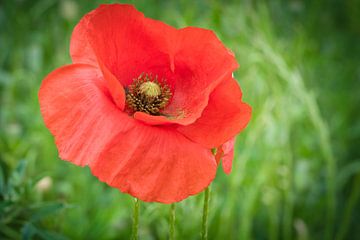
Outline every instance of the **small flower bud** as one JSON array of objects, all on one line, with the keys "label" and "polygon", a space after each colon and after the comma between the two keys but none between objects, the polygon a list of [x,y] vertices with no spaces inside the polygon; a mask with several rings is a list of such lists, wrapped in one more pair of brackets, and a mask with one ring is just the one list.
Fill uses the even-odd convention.
[{"label": "small flower bud", "polygon": [[35,187],[36,190],[41,193],[48,191],[52,186],[52,178],[48,176],[44,177],[38,181]]}]

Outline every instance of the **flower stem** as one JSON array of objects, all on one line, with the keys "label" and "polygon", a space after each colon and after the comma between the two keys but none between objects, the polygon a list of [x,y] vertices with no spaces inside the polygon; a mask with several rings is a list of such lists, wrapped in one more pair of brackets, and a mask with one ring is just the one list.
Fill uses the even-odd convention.
[{"label": "flower stem", "polygon": [[204,200],[203,213],[202,222],[201,239],[203,240],[207,240],[208,236],[208,216],[209,210],[210,192],[210,187],[207,187],[204,192]]},{"label": "flower stem", "polygon": [[132,240],[138,240],[138,234],[139,216],[139,211],[140,201],[136,198],[134,198],[134,202],[133,217],[132,234]]},{"label": "flower stem", "polygon": [[170,240],[174,240],[175,238],[175,203],[172,203],[170,207],[169,222],[169,238]]}]

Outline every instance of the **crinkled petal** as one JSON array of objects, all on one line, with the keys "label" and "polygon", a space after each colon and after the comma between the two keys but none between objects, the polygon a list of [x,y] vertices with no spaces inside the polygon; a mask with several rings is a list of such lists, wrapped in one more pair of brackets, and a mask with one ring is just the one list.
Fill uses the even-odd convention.
[{"label": "crinkled petal", "polygon": [[222,165],[223,169],[226,174],[230,174],[232,169],[232,164],[234,157],[234,149],[235,139],[233,139],[223,144],[222,148],[224,153],[224,154],[222,158]]},{"label": "crinkled petal", "polygon": [[88,37],[88,27],[89,21],[96,10],[93,11],[84,16],[76,26],[73,31],[70,44],[70,53],[73,63],[80,63],[89,64],[100,68],[107,83],[107,87],[116,105],[122,110],[124,109],[125,105],[125,93],[124,89],[122,85],[118,80],[107,68],[97,56],[89,42]]},{"label": "crinkled petal", "polygon": [[70,53],[73,63],[81,63],[88,64],[96,66],[98,65],[97,58],[93,50],[93,49],[88,40],[88,33],[87,35],[88,27],[88,23],[91,16],[96,10],[94,10],[89,13],[85,15],[75,27],[72,33],[70,44]]},{"label": "crinkled petal", "polygon": [[[131,84],[134,78],[136,78],[142,73],[147,73],[158,74],[163,78],[164,69],[169,68],[169,58],[166,53],[161,52],[154,41],[160,41],[157,36],[153,36],[150,32],[148,28],[153,26],[153,28],[166,26],[166,32],[162,34],[171,34],[170,31],[175,29],[160,22],[152,20],[155,23],[151,26],[147,26],[146,21],[150,21],[150,19],[145,18],[143,14],[135,9],[132,5],[122,4],[112,4],[108,5],[102,5],[84,18],[88,18],[86,27],[87,31],[87,38],[98,59],[103,62],[106,67],[111,71],[124,86]],[[160,39],[164,39],[163,35]]]},{"label": "crinkled petal", "polygon": [[212,31],[193,27],[188,27],[179,30],[178,38],[173,45],[174,50],[171,54],[171,58],[174,61],[175,87],[173,95],[173,100],[163,113],[175,116],[179,116],[180,119],[188,119],[181,125],[187,125],[193,122],[201,116],[202,112],[208,104],[210,94],[215,88],[227,75],[232,73],[238,66],[233,53],[225,47]]},{"label": "crinkled petal", "polygon": [[[193,27],[189,27],[178,30],[159,21],[147,18],[132,6],[124,4],[113,4],[109,5],[102,5],[82,19],[74,31],[71,50],[74,61],[83,61],[92,62],[95,55],[125,88],[142,73],[157,75],[161,79],[165,79],[173,91],[172,100],[163,112],[166,119],[162,117],[148,117],[141,115],[138,120],[155,125],[174,123],[185,125],[191,124],[199,117],[206,106],[211,92],[222,80],[228,74],[235,70],[238,66],[233,54],[224,46],[212,31]],[[81,49],[81,42],[89,43],[84,45],[87,49],[90,45],[89,55],[83,54],[85,50]],[[87,56],[90,59],[84,60]]]},{"label": "crinkled petal", "polygon": [[163,127],[162,128],[139,124],[126,133],[122,133],[115,137],[108,147],[101,155],[97,161],[93,162],[90,166],[94,175],[111,186],[120,189],[123,193],[128,193],[144,201],[153,201],[165,203],[170,203],[180,201],[191,195],[197,194],[209,185],[215,176],[217,166],[215,160],[210,151],[198,144],[194,143],[175,131],[171,128]]},{"label": "crinkled petal", "polygon": [[235,138],[232,138],[232,139],[217,148],[216,156],[215,157],[217,163],[218,165],[221,159],[222,161],[222,165],[223,169],[226,174],[230,174],[232,169],[232,164],[234,156],[234,150]]},{"label": "crinkled petal", "polygon": [[125,91],[122,85],[116,78],[107,68],[101,61],[98,61],[99,65],[100,68],[103,74],[106,85],[111,95],[113,100],[120,110],[124,110],[125,106],[125,101],[126,97],[125,96]]},{"label": "crinkled petal", "polygon": [[112,101],[107,90],[102,74],[96,67],[84,64],[74,64],[59,68],[51,73],[44,79],[39,92],[39,97],[41,112],[46,125],[55,137],[56,144],[61,158],[82,166],[86,165],[95,160],[103,149],[113,137],[120,132],[125,131],[131,127],[128,121],[129,117],[118,109]]},{"label": "crinkled petal", "polygon": [[210,97],[209,102],[202,115],[195,123],[187,126],[179,126],[177,130],[195,142],[199,143],[206,147],[211,148],[217,147],[228,141],[246,127],[251,117],[251,107],[241,101],[242,94],[239,86],[235,80],[229,75],[214,91]]}]

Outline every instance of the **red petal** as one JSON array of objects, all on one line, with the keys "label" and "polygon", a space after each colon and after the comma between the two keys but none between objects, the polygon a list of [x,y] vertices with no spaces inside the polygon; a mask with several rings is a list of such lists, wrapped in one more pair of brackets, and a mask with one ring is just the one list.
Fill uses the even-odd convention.
[{"label": "red petal", "polygon": [[88,23],[91,16],[96,10],[93,10],[93,11],[85,15],[75,27],[72,34],[70,44],[70,53],[73,63],[81,63],[90,64],[95,66],[98,65],[97,62],[97,58],[88,40],[88,33],[87,35],[88,27]]},{"label": "red petal", "polygon": [[180,201],[191,195],[197,194],[209,185],[215,176],[216,172],[216,164],[210,150],[206,149],[199,145],[190,141],[173,129],[164,127],[160,128],[141,124],[137,124],[137,126],[125,133],[121,133],[113,140],[108,149],[104,151],[99,160],[90,165],[94,175],[111,186],[118,188],[123,192],[128,193],[144,201],[153,201],[165,203],[170,203]]},{"label": "red petal", "polygon": [[235,138],[232,139],[224,144],[223,144],[222,148],[224,152],[224,154],[222,158],[222,165],[223,169],[226,174],[230,174],[232,169],[232,163],[234,156],[234,150]]},{"label": "red petal", "polygon": [[235,138],[232,138],[232,139],[225,143],[221,146],[217,148],[217,152],[215,158],[217,163],[219,164],[220,160],[222,160],[222,165],[223,169],[226,174],[230,174],[232,169],[232,163],[234,156],[234,150]]},{"label": "red petal", "polygon": [[[102,5],[93,12],[89,17],[88,24],[86,25],[87,31],[87,36],[91,46],[98,57],[104,64],[119,80],[124,86],[128,85],[143,72],[148,73],[152,72],[153,74],[162,73],[164,68],[169,68],[169,57],[158,48],[154,42],[158,36],[152,36],[149,32],[149,27],[145,23],[147,20],[142,13],[136,10],[132,5],[120,4],[113,4],[109,5]],[[161,34],[170,34],[169,30],[176,30],[160,22],[148,19],[155,23],[151,27],[157,28],[166,26],[167,30]],[[164,39],[163,35],[160,39]]]},{"label": "red petal", "polygon": [[135,112],[134,114],[134,118],[143,122],[144,122],[149,125],[156,125],[171,124],[177,121],[178,120],[173,120],[173,121],[168,118],[164,116],[156,116],[152,115],[142,112]]},{"label": "red petal", "polygon": [[55,137],[57,147],[61,158],[83,166],[96,159],[107,143],[118,133],[126,130],[130,127],[127,120],[129,117],[118,109],[111,100],[106,88],[101,72],[96,68],[89,65],[81,64],[73,64],[58,69],[49,74],[44,80],[39,91],[39,98],[41,110],[45,123]]},{"label": "red petal", "polygon": [[199,143],[206,147],[211,148],[219,146],[233,137],[246,127],[251,117],[251,108],[246,104],[241,101],[242,94],[240,88],[237,83],[232,77],[229,77],[221,83],[213,92],[210,97],[208,105],[203,112],[201,117],[194,123],[190,125],[178,127],[178,131],[182,133],[187,137],[194,141]]},{"label": "red petal", "polygon": [[[95,52],[98,58],[125,87],[142,73],[151,73],[167,80],[174,90],[172,100],[164,111],[165,115],[171,116],[169,120],[151,117],[150,124],[166,124],[170,122],[185,125],[192,123],[200,116],[207,104],[209,95],[225,76],[238,67],[233,54],[227,49],[223,45],[212,31],[191,27],[178,30],[159,21],[147,18],[140,12],[130,5],[113,4],[111,5],[103,5],[84,17],[74,31],[72,43],[72,55],[74,61],[93,61],[93,52]],[[81,42],[86,42],[87,39],[93,49],[86,55],[81,47]],[[143,122],[147,122],[148,117],[140,118]],[[88,50],[88,43],[84,44]],[[89,60],[83,60],[88,56]]]},{"label": "red petal", "polygon": [[123,87],[116,77],[103,65],[101,61],[98,61],[99,64],[105,80],[107,84],[108,89],[111,95],[113,100],[120,110],[124,110],[125,106],[125,99],[126,99],[125,95],[125,91]]},{"label": "red petal", "polygon": [[164,112],[176,116],[180,110],[180,115],[187,119],[187,121],[182,120],[184,125],[192,123],[200,117],[208,102],[210,94],[219,83],[223,80],[225,76],[232,73],[238,66],[234,56],[220,41],[212,31],[193,27],[188,27],[183,29],[179,30],[178,38],[173,47],[174,49],[171,58],[174,62],[174,73],[177,77],[175,79],[175,90],[172,101]]},{"label": "red petal", "polygon": [[157,125],[174,124],[178,124],[185,125],[189,124],[189,120],[191,119],[184,117],[186,116],[181,116],[181,112],[179,113],[177,118],[173,116],[169,117],[163,116],[156,116],[152,115],[142,112],[136,112],[133,117],[136,119],[141,121],[149,125]]},{"label": "red petal", "polygon": [[99,67],[102,71],[104,77],[107,82],[107,85],[113,99],[117,106],[122,110],[124,109],[125,105],[125,95],[124,88],[118,80],[97,57],[92,47],[89,42],[88,37],[88,25],[92,15],[94,14],[95,10],[84,16],[81,20],[76,26],[72,34],[70,46],[70,54],[74,63],[82,63],[94,65]]},{"label": "red petal", "polygon": [[208,103],[209,95],[222,80],[238,66],[232,53],[225,48],[213,32],[208,30],[191,27],[180,29],[172,47],[167,47],[169,55],[173,62],[174,73],[167,75],[171,80],[174,87],[174,91],[172,100],[163,113],[172,117],[171,119],[160,116],[148,116],[145,114],[139,114],[135,117],[139,120],[146,122],[144,123],[155,125],[173,123],[177,123],[181,125],[187,125],[193,123],[196,119],[200,117],[202,112]]}]

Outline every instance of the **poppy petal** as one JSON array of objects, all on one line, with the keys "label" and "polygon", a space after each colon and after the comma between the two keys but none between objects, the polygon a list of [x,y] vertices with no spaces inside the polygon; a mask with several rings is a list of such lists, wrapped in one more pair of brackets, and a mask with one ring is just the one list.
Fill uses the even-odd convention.
[{"label": "poppy petal", "polygon": [[201,144],[206,147],[211,148],[217,147],[228,141],[246,127],[251,117],[251,107],[241,101],[242,94],[240,88],[235,79],[229,76],[214,90],[210,97],[208,105],[204,110],[201,117],[193,124],[186,126],[179,126],[177,130],[192,140]]},{"label": "poppy petal", "polygon": [[109,144],[107,149],[102,153],[97,161],[93,162],[90,166],[94,175],[111,186],[120,189],[123,193],[128,193],[144,201],[153,201],[167,203],[180,201],[191,195],[197,194],[209,185],[215,176],[217,166],[214,158],[210,150],[205,148],[198,144],[194,143],[175,131],[171,128],[162,127],[160,128],[142,124],[138,122],[137,126],[124,134],[120,134]]},{"label": "poppy petal", "polygon": [[[138,77],[142,73],[150,73],[154,74],[161,73],[163,68],[169,68],[169,57],[158,49],[153,41],[156,41],[158,36],[154,36],[150,35],[148,27],[145,23],[148,19],[144,17],[143,13],[136,10],[133,5],[121,4],[113,4],[109,5],[100,5],[89,17],[88,24],[86,25],[87,33],[87,37],[89,42],[97,56],[104,64],[117,78],[121,82],[124,87],[132,83],[133,79]],[[155,25],[150,27],[156,28],[158,25],[167,26],[168,30],[165,34],[169,34],[169,29],[176,30],[169,26],[157,21],[153,21]],[[161,38],[164,39],[163,35]],[[150,71],[155,70],[155,72]]]},{"label": "poppy petal", "polygon": [[232,169],[232,163],[234,156],[234,150],[235,138],[232,138],[232,139],[217,148],[217,150],[215,158],[217,163],[219,164],[220,160],[222,160],[222,164],[223,170],[226,174],[230,174]]},{"label": "poppy petal", "polygon": [[171,58],[174,62],[175,88],[173,95],[173,99],[163,113],[170,115],[177,116],[183,121],[179,124],[186,125],[192,123],[201,116],[202,112],[208,104],[210,94],[215,88],[227,75],[232,73],[238,66],[233,53],[225,47],[212,31],[194,27],[188,27],[179,30],[177,40],[174,44]]},{"label": "poppy petal", "polygon": [[112,74],[102,62],[98,58],[89,42],[87,33],[88,29],[88,25],[92,15],[94,14],[95,10],[85,15],[76,26],[72,34],[70,45],[70,53],[73,63],[79,63],[90,64],[96,66],[100,68],[104,76],[104,78],[107,82],[108,88],[114,101],[119,108],[123,110],[125,106],[125,92],[123,87],[116,77]]},{"label": "poppy petal", "polygon": [[[166,114],[168,115],[166,116],[156,116],[152,115],[142,112],[135,112],[133,116],[136,119],[145,123],[149,125],[157,125],[176,124],[185,125],[189,124],[189,120],[191,120],[190,118],[182,117],[180,116],[176,117],[173,115]],[[181,111],[180,113],[177,114],[181,114]]]},{"label": "poppy petal", "polygon": [[222,158],[222,165],[223,169],[226,174],[230,174],[232,169],[232,164],[234,157],[234,150],[235,138],[232,139],[224,144],[223,145],[222,147],[224,154]]},{"label": "poppy petal", "polygon": [[125,130],[130,127],[127,120],[129,117],[118,109],[111,100],[103,79],[101,71],[92,66],[83,64],[72,64],[58,69],[49,74],[44,80],[39,91],[39,97],[41,112],[45,123],[55,137],[56,144],[61,158],[83,166],[96,159],[107,143],[118,133]]},{"label": "poppy petal", "polygon": [[173,47],[166,47],[173,62],[174,73],[173,71],[171,81],[174,86],[174,91],[172,100],[163,112],[167,116],[171,116],[171,118],[166,118],[162,116],[148,116],[145,114],[137,114],[136,118],[146,123],[155,125],[160,124],[176,123],[182,125],[188,125],[197,120],[208,103],[209,95],[220,82],[227,76],[233,72],[238,66],[233,54],[227,49],[223,45],[213,32],[208,30],[192,27],[180,29]]},{"label": "poppy petal", "polygon": [[89,20],[91,17],[95,10],[94,10],[89,13],[85,15],[75,27],[72,33],[70,44],[70,53],[73,63],[82,63],[97,66],[97,58],[88,40],[87,28]]},{"label": "poppy petal", "polygon": [[[93,51],[90,55],[92,60],[94,51],[98,58],[121,83],[125,88],[142,73],[150,73],[166,80],[174,91],[172,99],[163,112],[165,116],[169,116],[170,120],[159,119],[140,116],[140,120],[146,123],[149,118],[153,124],[167,124],[168,122],[186,125],[193,123],[201,114],[207,104],[210,93],[222,81],[223,77],[235,70],[238,65],[233,54],[221,42],[212,31],[193,27],[189,27],[178,30],[159,21],[144,17],[142,13],[136,10],[133,6],[124,4],[112,4],[110,5],[102,5],[97,9],[85,16],[73,34],[74,41],[72,47],[73,56],[87,57],[80,48],[81,44],[75,39],[83,39],[86,31],[87,39]],[[72,57],[76,60],[83,59],[78,57]]]},{"label": "poppy petal", "polygon": [[116,77],[103,65],[101,61],[98,61],[99,64],[105,80],[107,84],[108,89],[111,95],[113,100],[120,110],[124,110],[125,106],[125,91],[123,87]]}]

